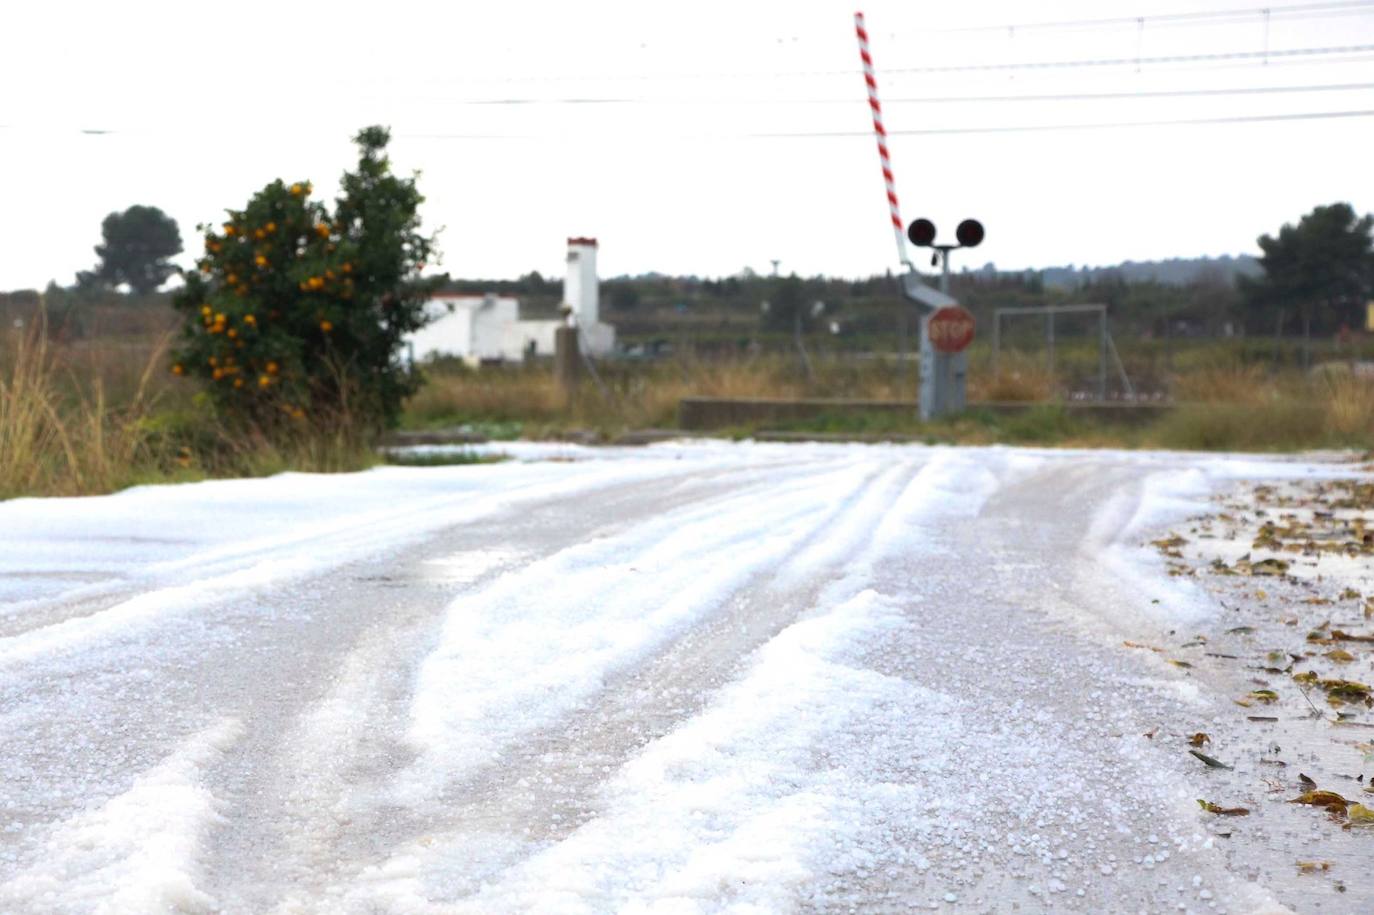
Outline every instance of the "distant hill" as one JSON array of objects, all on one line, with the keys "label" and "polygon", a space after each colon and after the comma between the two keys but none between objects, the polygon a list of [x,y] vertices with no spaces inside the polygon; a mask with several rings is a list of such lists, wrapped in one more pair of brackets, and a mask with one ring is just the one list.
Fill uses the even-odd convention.
[{"label": "distant hill", "polygon": [[1233,284],[1237,276],[1259,276],[1262,272],[1258,259],[1250,255],[1243,254],[1234,257],[1227,255],[1219,257],[1177,258],[1158,261],[1127,261],[1114,266],[1092,267],[1076,267],[1072,265],[1046,268],[1041,273],[1046,287],[1065,288],[1077,288],[1092,282],[1117,277],[1130,282],[1157,282],[1168,285],[1186,285],[1200,278],[1217,278]]}]

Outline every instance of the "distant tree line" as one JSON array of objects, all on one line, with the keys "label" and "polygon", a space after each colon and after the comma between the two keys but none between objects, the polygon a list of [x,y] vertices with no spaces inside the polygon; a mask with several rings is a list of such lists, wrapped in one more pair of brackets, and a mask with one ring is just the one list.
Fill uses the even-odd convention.
[{"label": "distant tree line", "polygon": [[[1095,268],[1053,267],[1037,271],[1000,272],[991,264],[952,275],[952,292],[983,321],[990,321],[993,309],[1074,303],[1107,304],[1115,328],[1142,335],[1309,334],[1326,335],[1363,328],[1365,303],[1374,298],[1374,216],[1359,216],[1347,202],[1317,207],[1300,219],[1258,239],[1261,256],[1179,259]],[[746,268],[736,275],[718,278],[648,274],[610,278],[602,281],[602,309],[614,321],[646,330],[712,314],[733,325],[753,324],[762,331],[837,329],[851,333],[891,333],[902,302],[892,273],[857,279],[760,274]],[[46,294],[50,307],[79,310],[81,303],[126,289],[134,302],[162,286],[176,271],[169,260],[182,250],[177,224],[156,207],[134,206],[104,219],[96,267],[80,274],[74,287],[50,285]],[[562,296],[562,281],[533,271],[513,280],[444,278],[447,291],[475,294],[491,292],[519,297],[526,312],[554,314]]]}]

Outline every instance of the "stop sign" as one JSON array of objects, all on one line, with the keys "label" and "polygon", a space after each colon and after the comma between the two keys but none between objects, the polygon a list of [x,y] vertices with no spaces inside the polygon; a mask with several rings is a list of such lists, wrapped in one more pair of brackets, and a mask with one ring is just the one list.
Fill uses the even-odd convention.
[{"label": "stop sign", "polygon": [[938,351],[951,354],[961,352],[970,344],[974,336],[975,320],[971,313],[959,306],[948,306],[939,309],[930,317],[927,327],[927,334],[932,344]]}]

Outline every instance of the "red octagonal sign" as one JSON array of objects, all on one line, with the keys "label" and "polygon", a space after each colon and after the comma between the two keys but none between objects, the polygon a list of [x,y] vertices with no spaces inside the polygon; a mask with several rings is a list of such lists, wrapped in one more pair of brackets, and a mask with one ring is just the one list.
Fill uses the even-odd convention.
[{"label": "red octagonal sign", "polygon": [[949,306],[938,309],[928,320],[927,333],[932,344],[938,351],[951,354],[961,352],[970,344],[974,336],[975,320],[971,313],[959,306]]}]

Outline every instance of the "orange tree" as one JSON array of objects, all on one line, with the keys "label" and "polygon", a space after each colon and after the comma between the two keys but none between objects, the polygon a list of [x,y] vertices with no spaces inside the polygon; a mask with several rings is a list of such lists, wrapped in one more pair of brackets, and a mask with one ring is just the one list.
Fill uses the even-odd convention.
[{"label": "orange tree", "polygon": [[345,173],[333,210],[312,196],[311,183],[274,181],[255,194],[242,210],[231,210],[221,227],[203,226],[205,253],[173,302],[185,321],[171,371],[204,380],[214,404],[229,418],[245,421],[269,434],[303,424],[317,428],[375,430],[396,423],[404,398],[414,391],[419,379],[400,358],[404,335],[425,324],[424,306],[430,286],[418,273],[434,252],[433,239],[419,233],[418,205],[423,201],[413,179],[393,176],[384,150],[390,136],[385,128],[369,127],[354,138],[361,150],[357,170]]}]

